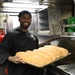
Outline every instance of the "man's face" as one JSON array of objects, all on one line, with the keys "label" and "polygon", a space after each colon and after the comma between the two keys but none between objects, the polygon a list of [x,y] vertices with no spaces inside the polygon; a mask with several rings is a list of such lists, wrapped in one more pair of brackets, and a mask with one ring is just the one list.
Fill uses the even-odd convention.
[{"label": "man's face", "polygon": [[29,14],[25,14],[23,15],[19,18],[20,26],[24,29],[28,29],[29,25],[30,27],[31,22],[31,18]]}]

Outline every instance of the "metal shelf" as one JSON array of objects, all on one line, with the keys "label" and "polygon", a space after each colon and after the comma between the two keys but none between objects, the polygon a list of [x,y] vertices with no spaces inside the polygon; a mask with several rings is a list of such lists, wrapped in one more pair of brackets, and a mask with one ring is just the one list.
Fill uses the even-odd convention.
[{"label": "metal shelf", "polygon": [[75,37],[75,35],[60,35],[60,37]]},{"label": "metal shelf", "polygon": [[72,24],[68,25],[62,25],[62,27],[71,27],[75,26],[75,24]]},{"label": "metal shelf", "polygon": [[50,36],[50,31],[49,30],[45,30],[43,31],[38,31],[38,35],[46,36]]}]

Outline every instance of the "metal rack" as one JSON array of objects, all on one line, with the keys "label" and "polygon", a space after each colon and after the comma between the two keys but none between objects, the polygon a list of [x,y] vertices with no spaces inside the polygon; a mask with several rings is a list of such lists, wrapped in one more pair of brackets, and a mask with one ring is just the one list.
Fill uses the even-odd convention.
[{"label": "metal rack", "polygon": [[75,27],[75,24],[71,24],[73,25],[62,25],[61,28],[62,28],[61,31],[62,32],[61,35],[63,36],[75,37],[75,36],[74,36],[75,32],[70,32],[66,31],[66,28],[71,27]]}]

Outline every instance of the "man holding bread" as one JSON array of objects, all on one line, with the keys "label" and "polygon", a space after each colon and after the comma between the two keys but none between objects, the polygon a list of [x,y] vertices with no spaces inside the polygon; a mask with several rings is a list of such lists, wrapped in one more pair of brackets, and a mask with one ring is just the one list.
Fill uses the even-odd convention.
[{"label": "man holding bread", "polygon": [[29,26],[31,25],[32,17],[31,13],[28,11],[24,10],[20,12],[18,16],[19,18],[20,26],[14,29],[13,29],[6,34],[5,35],[5,36],[2,41],[0,45],[0,64],[3,65],[7,65],[8,67],[8,75],[39,75],[39,69],[34,67],[27,64],[20,58],[14,55],[16,54],[16,53],[20,51],[24,51],[36,49],[38,48],[38,40],[36,36],[28,31]]}]

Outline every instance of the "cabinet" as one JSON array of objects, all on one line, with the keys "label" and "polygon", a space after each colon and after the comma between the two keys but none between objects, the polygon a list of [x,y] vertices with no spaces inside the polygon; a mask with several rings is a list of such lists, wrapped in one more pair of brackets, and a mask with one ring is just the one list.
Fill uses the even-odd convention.
[{"label": "cabinet", "polygon": [[47,8],[43,10],[38,12],[38,35],[50,36],[53,35],[60,35],[61,33],[61,29],[59,21],[60,21],[60,10],[56,9],[50,9],[50,7]]},{"label": "cabinet", "polygon": [[47,35],[45,36],[49,35],[49,23],[48,19],[49,21],[48,16],[48,8],[45,9],[41,11],[39,11],[37,15],[38,15],[38,35]]}]

